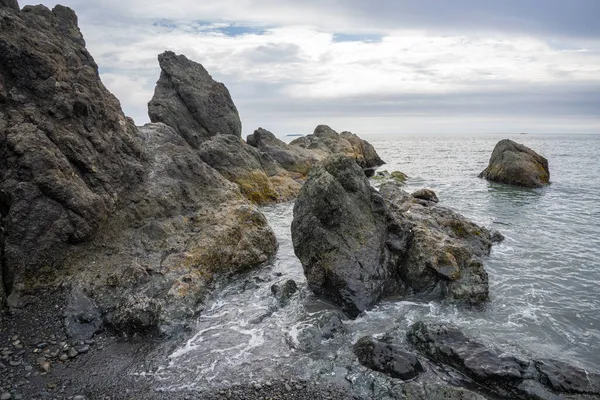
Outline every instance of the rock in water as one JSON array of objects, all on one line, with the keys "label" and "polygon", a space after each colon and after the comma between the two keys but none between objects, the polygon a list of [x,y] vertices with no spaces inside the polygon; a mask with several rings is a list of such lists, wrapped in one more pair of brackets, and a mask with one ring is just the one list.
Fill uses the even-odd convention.
[{"label": "rock in water", "polygon": [[[87,51],[73,11],[65,7],[26,6],[19,12],[3,5],[0,9],[0,164],[0,240],[4,285],[11,297],[35,294],[38,287],[71,287],[72,291],[65,321],[72,336],[88,337],[106,321],[119,330],[139,332],[167,332],[195,314],[208,293],[215,277],[226,277],[265,262],[275,253],[277,242],[263,214],[242,195],[239,189],[201,159],[196,148],[170,127],[159,123],[136,128],[132,120],[125,117],[116,98],[102,85],[95,62]],[[213,111],[214,122],[206,118],[211,134],[224,133],[230,119]],[[239,141],[239,130],[231,128],[227,134]],[[225,97],[208,100],[208,109]]]},{"label": "rock in water", "polygon": [[269,155],[285,169],[289,171],[298,173],[306,176],[311,165],[317,161],[317,157],[310,151],[298,146],[291,146],[276,138],[274,134],[262,128],[258,128],[255,132],[247,137],[247,143],[252,146]]},{"label": "rock in water", "polygon": [[375,167],[385,164],[381,159],[371,144],[350,132],[343,132],[339,134],[327,125],[319,125],[315,129],[313,134],[298,138],[291,142],[289,146],[303,148],[311,151],[317,159],[321,160],[329,155],[336,154],[343,154],[354,159],[358,165],[362,168],[368,176],[372,176]]},{"label": "rock in water", "polygon": [[324,160],[322,164],[311,170],[307,181],[301,190],[295,205],[292,226],[292,236],[295,253],[302,262],[309,286],[317,295],[324,295],[342,307],[347,314],[356,317],[360,312],[373,306],[386,291],[386,286],[393,280],[391,272],[382,265],[381,253],[386,241],[386,210],[381,197],[370,185],[365,175],[353,159],[342,155],[335,155]]},{"label": "rock in water", "polygon": [[[500,396],[518,399],[544,399],[572,398],[577,399],[598,398],[600,394],[600,375],[596,372],[589,372],[556,360],[529,360],[506,354],[498,349],[492,348],[466,335],[453,325],[429,322],[417,322],[409,328],[407,339],[415,348],[434,361],[444,363],[461,372],[474,381],[488,388]],[[590,397],[578,397],[578,393]]]},{"label": "rock in water", "polygon": [[547,159],[525,146],[508,139],[505,139],[498,142],[493,151],[488,166],[479,176],[491,181],[525,187],[532,188],[540,187],[549,184],[550,176]]},{"label": "rock in water", "polygon": [[[366,177],[349,156],[336,155],[329,157],[312,169],[305,185],[301,190],[295,205],[292,226],[292,236],[295,252],[302,263],[310,289],[318,295],[326,297],[338,305],[351,317],[355,317],[361,312],[370,308],[384,296],[426,292],[431,292],[472,303],[479,303],[488,299],[488,281],[486,272],[480,258],[489,254],[491,247],[491,236],[488,230],[473,223],[451,210],[437,206],[434,202],[413,197],[391,182],[382,185],[379,193],[370,186]],[[437,198],[433,192],[427,192],[427,199]]]},{"label": "rock in water", "polygon": [[172,127],[193,147],[198,147],[201,142],[216,135],[232,135],[236,137],[241,137],[241,123],[238,112],[225,85],[214,80],[202,65],[189,60],[184,55],[177,55],[169,50],[158,56],[161,69],[161,74],[156,86],[153,98],[148,105],[148,114],[152,122],[161,122]]},{"label": "rock in water", "polygon": [[403,350],[396,345],[377,340],[367,336],[360,339],[354,345],[353,350],[358,358],[360,363],[367,367],[399,379],[407,380],[416,377],[420,372],[424,372],[424,368],[418,360],[415,355],[407,351]]}]

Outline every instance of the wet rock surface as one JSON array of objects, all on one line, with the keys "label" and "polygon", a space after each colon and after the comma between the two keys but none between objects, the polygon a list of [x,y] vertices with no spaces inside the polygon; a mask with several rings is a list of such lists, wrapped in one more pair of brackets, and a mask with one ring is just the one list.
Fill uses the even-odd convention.
[{"label": "wet rock surface", "polygon": [[454,326],[440,323],[418,322],[408,330],[407,339],[419,351],[431,359],[445,364],[457,369],[476,382],[486,387],[496,394],[510,398],[528,399],[533,398],[545,399],[564,398],[600,398],[600,373],[590,372],[557,360],[531,360],[503,353],[497,349],[489,347],[466,335]]},{"label": "wet rock surface", "polygon": [[503,139],[495,147],[490,158],[489,165],[479,176],[493,182],[503,183],[530,188],[536,188],[549,184],[550,174],[547,159],[525,146],[508,139]]},{"label": "wet rock surface", "polygon": [[337,304],[351,317],[355,317],[361,312],[370,308],[385,296],[427,292],[435,293],[471,303],[481,303],[488,298],[488,279],[481,258],[489,254],[492,242],[490,232],[449,209],[435,206],[437,197],[433,191],[422,191],[415,198],[390,181],[382,185],[379,192],[372,188],[360,168],[356,168],[349,157],[338,155],[328,158],[312,170],[295,204],[292,231],[295,252],[302,263],[309,286],[317,295],[325,297]]},{"label": "wet rock surface", "polygon": [[404,380],[415,378],[420,372],[424,372],[424,368],[414,354],[400,348],[399,346],[379,340],[367,336],[360,339],[354,344],[353,349],[360,363],[369,368],[387,374],[394,378],[398,378]]}]

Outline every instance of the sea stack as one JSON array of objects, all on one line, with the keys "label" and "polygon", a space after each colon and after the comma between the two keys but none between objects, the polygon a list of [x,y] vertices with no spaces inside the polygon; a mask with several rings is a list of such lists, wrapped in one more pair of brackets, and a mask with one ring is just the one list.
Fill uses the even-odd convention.
[{"label": "sea stack", "polygon": [[493,151],[487,168],[480,173],[479,177],[485,178],[489,181],[530,188],[537,188],[549,184],[550,175],[547,159],[525,146],[509,139],[505,139],[498,142]]}]

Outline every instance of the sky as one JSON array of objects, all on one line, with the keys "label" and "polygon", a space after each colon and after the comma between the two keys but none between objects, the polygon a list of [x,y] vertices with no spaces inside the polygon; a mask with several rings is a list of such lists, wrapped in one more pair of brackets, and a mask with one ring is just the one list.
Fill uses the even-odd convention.
[{"label": "sky", "polygon": [[[95,0],[64,0],[60,3],[75,9],[88,49],[99,65],[102,82],[120,99],[124,111],[140,125],[148,122],[147,107],[160,72],[156,55],[168,49],[202,64],[214,78],[227,86],[241,116],[244,137],[260,126],[280,135],[291,133],[311,133],[317,124],[326,124],[339,131],[348,130],[362,135],[374,133],[600,133],[600,0],[203,0]],[[51,9],[56,1],[40,1]],[[41,3],[20,0],[20,5]]]}]

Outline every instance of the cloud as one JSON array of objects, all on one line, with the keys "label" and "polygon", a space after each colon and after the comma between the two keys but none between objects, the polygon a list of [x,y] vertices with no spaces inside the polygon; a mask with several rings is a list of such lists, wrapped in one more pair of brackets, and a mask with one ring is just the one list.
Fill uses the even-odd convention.
[{"label": "cloud", "polygon": [[571,131],[600,130],[596,107],[600,99],[600,37],[590,15],[600,2],[579,0],[569,3],[555,0],[490,2],[463,0],[436,3],[435,7],[414,1],[278,1],[224,0],[213,2],[174,0],[169,3],[137,0],[88,2],[72,0],[65,2],[78,12],[81,27],[91,52],[99,65],[103,82],[121,100],[124,110],[140,124],[147,121],[146,104],[151,97],[159,72],[156,55],[168,49],[201,63],[218,80],[226,83],[241,114],[246,132],[260,125],[280,132],[309,131],[315,124],[350,121],[359,126],[370,126],[371,131],[382,132],[390,128],[424,132],[436,125],[431,121],[440,121],[435,130],[450,129],[452,120],[490,131],[527,122],[528,127],[571,126]]}]

